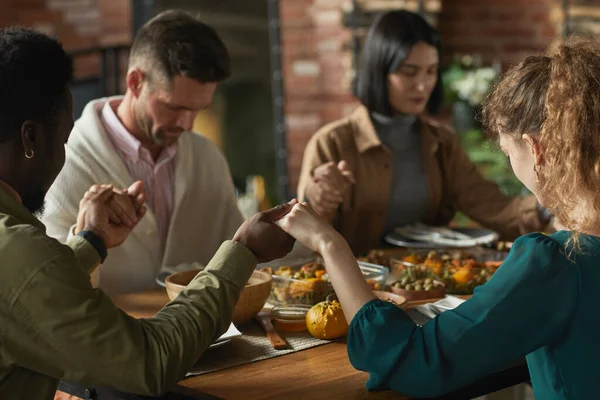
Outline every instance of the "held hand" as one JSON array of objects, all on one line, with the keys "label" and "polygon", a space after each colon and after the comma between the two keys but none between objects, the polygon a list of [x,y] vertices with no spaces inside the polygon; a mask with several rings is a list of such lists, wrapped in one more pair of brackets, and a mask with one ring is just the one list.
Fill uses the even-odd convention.
[{"label": "held hand", "polygon": [[146,209],[144,205],[147,198],[144,185],[142,181],[136,181],[126,191],[132,200],[133,204],[136,209],[138,214],[138,218],[141,218],[145,213]]},{"label": "held hand", "polygon": [[308,204],[302,203],[294,206],[291,212],[276,222],[281,228],[300,242],[307,247],[323,255],[330,247],[344,241],[343,237],[331,226],[314,212]]},{"label": "held hand", "polygon": [[[115,191],[112,185],[93,185],[85,194],[83,199],[80,202],[80,206],[75,233],[76,234],[80,231],[85,230],[95,232],[103,241],[107,248],[115,247],[124,242],[135,225],[139,220],[130,196],[119,191]],[[122,221],[126,218],[130,218],[131,223],[119,223],[111,222],[111,219],[117,219]],[[144,210],[143,206],[139,211],[143,215]]]},{"label": "held hand", "polygon": [[314,170],[312,182],[307,186],[306,196],[317,214],[330,221],[335,215],[340,204],[342,203],[344,195],[350,187],[355,183],[355,179],[351,171],[349,171],[346,161],[340,161],[337,165],[333,162],[324,164]]},{"label": "held hand", "polygon": [[292,250],[295,240],[276,225],[276,221],[283,217],[291,211],[296,201],[293,200],[289,203],[280,205],[274,208],[258,213],[242,224],[234,236],[233,240],[242,244],[254,253],[260,264],[261,263],[284,257]]},{"label": "held hand", "polygon": [[349,169],[346,161],[343,160],[338,163],[331,161],[316,168],[313,172],[313,178],[318,181],[325,181],[334,189],[338,190],[341,195],[352,185],[356,183],[355,177]]},{"label": "held hand", "polygon": [[[116,195],[110,198],[106,204],[111,208],[109,217],[111,222],[115,224],[122,224],[132,229],[145,214],[146,210],[144,204],[146,200],[146,195],[144,189],[143,181],[136,181],[127,189],[112,189]],[[109,185],[101,185],[101,187],[105,187]]]}]

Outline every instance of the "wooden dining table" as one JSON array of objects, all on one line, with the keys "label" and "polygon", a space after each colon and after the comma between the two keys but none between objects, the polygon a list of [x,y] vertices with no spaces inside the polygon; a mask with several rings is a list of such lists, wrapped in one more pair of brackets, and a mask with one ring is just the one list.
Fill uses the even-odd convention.
[{"label": "wooden dining table", "polygon": [[[407,399],[412,398],[392,391],[368,392],[364,386],[369,374],[353,369],[348,359],[345,341],[337,341],[328,344],[256,362],[184,379],[180,382],[176,392],[183,393],[189,397],[173,397],[191,399],[242,399],[247,400],[304,398],[313,400],[348,399]],[[449,399],[462,399],[475,397],[527,381],[529,377],[526,365],[518,363],[483,379],[460,391],[442,397]],[[164,288],[149,291],[115,296],[113,300],[117,306],[132,316],[139,318],[150,318],[169,301]],[[407,303],[407,308],[415,304]]]},{"label": "wooden dining table", "polygon": [[[256,362],[184,379],[179,384],[184,387],[224,399],[288,399],[301,397],[315,400],[336,398],[355,399],[405,399],[410,398],[391,391],[369,393],[364,386],[369,374],[354,369],[349,362],[344,341],[332,343]],[[113,302],[124,311],[137,318],[147,318],[152,316],[169,301],[164,288],[147,292],[121,295],[113,297]]]}]

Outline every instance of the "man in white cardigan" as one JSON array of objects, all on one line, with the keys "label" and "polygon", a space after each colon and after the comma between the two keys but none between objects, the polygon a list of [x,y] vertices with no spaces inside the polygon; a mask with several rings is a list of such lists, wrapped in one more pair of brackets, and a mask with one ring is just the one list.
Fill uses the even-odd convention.
[{"label": "man in white cardigan", "polygon": [[244,219],[238,208],[233,184],[227,162],[216,146],[206,138],[191,132],[196,114],[210,105],[218,82],[230,75],[230,61],[226,48],[213,29],[182,11],[168,11],[157,16],[140,29],[132,46],[127,77],[127,90],[124,96],[94,100],[86,106],[80,119],[76,122],[68,142],[65,166],[47,195],[43,220],[49,235],[65,242],[72,233],[76,220],[80,200],[87,189],[96,182],[112,183],[117,187],[129,187],[134,181],[142,180],[146,188],[148,211],[122,246],[110,250],[106,263],[98,269],[93,281],[108,294],[146,290],[156,286],[157,277],[180,269],[201,268],[208,263],[223,241],[231,238]]}]

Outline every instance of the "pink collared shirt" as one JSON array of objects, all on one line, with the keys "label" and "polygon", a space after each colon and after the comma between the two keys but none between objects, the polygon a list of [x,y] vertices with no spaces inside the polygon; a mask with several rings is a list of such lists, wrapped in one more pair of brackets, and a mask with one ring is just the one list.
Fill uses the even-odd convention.
[{"label": "pink collared shirt", "polygon": [[118,154],[125,164],[134,181],[141,180],[144,184],[147,196],[147,204],[155,215],[161,240],[161,245],[163,252],[168,233],[171,216],[173,210],[175,157],[177,152],[177,145],[175,144],[163,149],[155,163],[148,149],[142,146],[140,141],[127,130],[119,119],[115,112],[121,100],[114,100],[110,102],[106,102],[101,112],[101,120],[110,139]]}]

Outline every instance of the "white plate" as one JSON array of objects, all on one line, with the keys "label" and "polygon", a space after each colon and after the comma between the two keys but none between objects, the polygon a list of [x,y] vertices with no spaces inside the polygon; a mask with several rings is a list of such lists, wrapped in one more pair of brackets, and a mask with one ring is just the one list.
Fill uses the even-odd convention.
[{"label": "white plate", "polygon": [[[387,243],[400,247],[421,248],[427,248],[431,249],[440,248],[468,248],[488,244],[498,240],[500,236],[495,232],[487,229],[479,228],[454,228],[451,230],[461,235],[467,235],[470,239],[456,239],[445,236],[433,236],[428,240],[419,240],[417,235],[404,234],[405,230],[400,229],[387,234],[384,238]],[[420,229],[424,229],[421,225]]]}]

